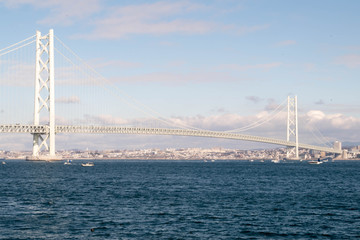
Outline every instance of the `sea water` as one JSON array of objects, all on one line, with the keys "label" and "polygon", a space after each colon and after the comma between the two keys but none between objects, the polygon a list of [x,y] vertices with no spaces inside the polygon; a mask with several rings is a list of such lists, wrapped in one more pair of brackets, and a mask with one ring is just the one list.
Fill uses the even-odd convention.
[{"label": "sea water", "polygon": [[75,161],[70,165],[65,165],[61,162],[36,162],[8,160],[5,165],[0,165],[0,239],[353,239],[360,238],[360,162],[338,162],[313,165],[298,162],[276,164],[269,162],[221,161],[212,162],[190,161],[115,161],[97,160],[94,167],[81,167],[81,161]]}]

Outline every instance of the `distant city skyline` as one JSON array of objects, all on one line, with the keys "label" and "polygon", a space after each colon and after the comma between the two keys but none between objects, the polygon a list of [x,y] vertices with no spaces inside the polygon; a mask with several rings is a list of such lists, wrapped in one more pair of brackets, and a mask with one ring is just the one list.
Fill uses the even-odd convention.
[{"label": "distant city skyline", "polygon": [[[239,128],[267,115],[289,95],[297,95],[299,99],[299,116],[303,124],[300,129],[312,125],[331,141],[359,142],[360,124],[359,78],[360,72],[360,34],[358,29],[360,2],[354,0],[345,2],[335,1],[246,1],[227,0],[223,1],[102,1],[98,0],[76,1],[40,1],[0,0],[0,11],[1,29],[0,49],[33,35],[37,29],[46,34],[51,27],[57,36],[90,65],[121,90],[165,116],[195,127],[212,130],[225,130]],[[236,142],[232,141],[195,138],[136,136],[58,135],[57,140],[57,149],[84,148],[114,149],[118,146],[127,146],[131,148],[166,147],[188,147],[194,145],[200,147],[233,147],[237,145],[247,148],[256,147],[257,143]],[[0,135],[0,147],[22,150],[31,146],[31,136]],[[285,137],[286,123],[273,122],[266,126],[267,134]],[[129,115],[123,107],[123,115],[113,116],[104,114],[92,117],[103,122],[124,122]],[[82,99],[80,95],[57,98],[60,115],[62,103],[66,107],[78,104]],[[117,105],[109,102],[109,108],[118,112]],[[253,134],[263,136],[263,128]]]}]

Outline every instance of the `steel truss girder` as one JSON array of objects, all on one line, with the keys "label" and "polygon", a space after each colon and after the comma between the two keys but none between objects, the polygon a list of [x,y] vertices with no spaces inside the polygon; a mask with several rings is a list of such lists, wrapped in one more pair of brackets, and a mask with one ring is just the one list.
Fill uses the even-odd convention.
[{"label": "steel truss girder", "polygon": [[21,125],[18,124],[14,125],[0,125],[0,133],[22,133],[41,134],[47,134],[48,132],[48,127],[43,125]]},{"label": "steel truss girder", "polygon": [[[111,126],[80,126],[62,125],[58,125],[55,129],[56,134],[128,134],[151,135],[172,135],[183,136],[206,137],[239,140],[259,142],[292,147],[295,147],[297,143],[284,140],[255,136],[239,134],[214,131],[203,131],[195,130],[177,129],[155,128],[133,127]],[[0,125],[0,133],[22,133],[41,134],[45,135],[49,133],[49,125]],[[324,147],[298,143],[298,148],[310,149],[327,152],[340,154],[342,150],[337,150],[333,148]]]}]

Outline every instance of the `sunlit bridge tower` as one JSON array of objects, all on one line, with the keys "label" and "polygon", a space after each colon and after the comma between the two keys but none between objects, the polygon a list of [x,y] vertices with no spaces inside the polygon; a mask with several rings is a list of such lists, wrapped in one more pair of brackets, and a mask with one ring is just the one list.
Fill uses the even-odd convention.
[{"label": "sunlit bridge tower", "polygon": [[298,147],[299,149],[298,136],[298,125],[297,104],[297,96],[292,97],[288,96],[288,107],[287,128],[287,142],[295,142],[295,146],[293,147],[288,147],[287,150],[287,158],[292,158],[299,159],[299,154]]},{"label": "sunlit bridge tower", "polygon": [[34,121],[34,125],[37,126],[40,124],[40,117],[43,116],[48,122],[46,133],[33,133],[33,159],[39,158],[41,149],[44,148],[48,151],[48,159],[55,158],[55,110],[54,87],[54,36],[53,29],[49,29],[49,34],[42,36],[40,31],[36,31],[36,55],[35,76]]}]

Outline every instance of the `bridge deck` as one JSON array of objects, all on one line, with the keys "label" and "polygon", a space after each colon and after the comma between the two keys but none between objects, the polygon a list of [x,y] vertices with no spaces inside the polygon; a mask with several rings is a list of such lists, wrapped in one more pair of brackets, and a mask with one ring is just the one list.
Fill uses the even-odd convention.
[{"label": "bridge deck", "polygon": [[[285,140],[256,136],[215,131],[204,131],[196,130],[178,129],[156,128],[134,127],[106,126],[74,126],[58,125],[55,129],[55,133],[78,133],[101,134],[136,134],[159,135],[169,135],[188,136],[205,137],[229,139],[249,141],[266,143],[291,147],[295,147],[295,142],[288,142]],[[37,126],[33,125],[0,125],[0,133],[34,133],[47,134],[50,128],[46,125],[41,125]],[[331,148],[306,144],[299,143],[299,148],[311,149],[321,151],[340,154],[342,151]]]}]

